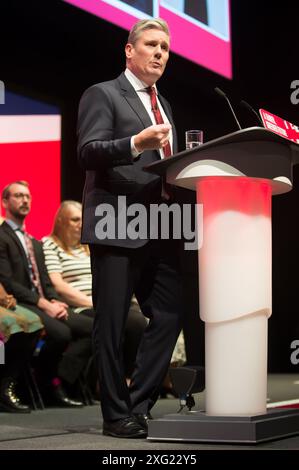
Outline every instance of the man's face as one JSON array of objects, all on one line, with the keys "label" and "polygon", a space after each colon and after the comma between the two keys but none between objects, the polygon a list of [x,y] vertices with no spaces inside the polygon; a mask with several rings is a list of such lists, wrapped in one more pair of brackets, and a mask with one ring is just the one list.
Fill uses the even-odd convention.
[{"label": "man's face", "polygon": [[25,186],[18,184],[14,184],[10,186],[9,195],[7,199],[3,199],[3,205],[6,211],[6,216],[13,219],[22,221],[26,217],[30,211],[31,205],[31,195],[29,189]]},{"label": "man's face", "polygon": [[158,29],[148,29],[141,34],[134,45],[128,43],[125,48],[128,68],[141,80],[151,86],[161,77],[165,69],[169,56],[169,37],[165,32]]}]

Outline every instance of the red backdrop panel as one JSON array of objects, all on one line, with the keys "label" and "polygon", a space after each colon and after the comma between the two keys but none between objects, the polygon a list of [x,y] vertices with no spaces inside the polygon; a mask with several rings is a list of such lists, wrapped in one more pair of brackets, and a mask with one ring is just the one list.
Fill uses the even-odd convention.
[{"label": "red backdrop panel", "polygon": [[[61,145],[60,141],[51,141],[49,142],[37,142],[4,144],[0,144],[0,187],[2,192],[3,187],[9,183],[16,180],[25,180],[29,183],[32,196],[32,207],[31,212],[26,219],[26,230],[38,239],[50,233],[55,213],[60,203],[60,161]],[[4,212],[2,207],[2,217]]]}]

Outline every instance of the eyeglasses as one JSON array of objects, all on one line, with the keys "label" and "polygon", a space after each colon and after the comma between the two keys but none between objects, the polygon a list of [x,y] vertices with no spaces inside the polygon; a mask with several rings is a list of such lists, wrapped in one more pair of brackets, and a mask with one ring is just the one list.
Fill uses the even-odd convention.
[{"label": "eyeglasses", "polygon": [[18,193],[14,193],[16,194],[11,194],[11,196],[19,200],[20,199],[26,199],[31,200],[32,196],[30,194]]}]

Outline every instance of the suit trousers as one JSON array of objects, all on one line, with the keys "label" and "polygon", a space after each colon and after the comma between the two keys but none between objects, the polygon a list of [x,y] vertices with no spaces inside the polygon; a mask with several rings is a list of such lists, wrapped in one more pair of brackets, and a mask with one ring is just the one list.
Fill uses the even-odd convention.
[{"label": "suit trousers", "polygon": [[[173,350],[181,328],[182,296],[182,284],[178,258],[177,241],[167,240],[150,240],[143,247],[132,249],[90,244],[93,284],[93,301],[96,312],[93,334],[93,338],[99,374],[102,412],[105,422],[124,418],[134,413],[148,413],[158,397],[161,385],[167,372]],[[135,294],[143,313],[149,320],[138,349],[135,368],[132,374],[130,388],[126,385],[123,355],[123,344],[126,322],[133,292]]]},{"label": "suit trousers", "polygon": [[5,345],[5,364],[0,366],[0,380],[4,378],[11,377],[9,378],[17,379],[24,370],[26,363],[30,361],[37,341],[41,331],[37,331],[32,333],[25,333],[21,332],[12,334],[9,339]]},{"label": "suit trousers", "polygon": [[45,343],[39,355],[40,369],[40,374],[48,381],[57,375],[71,384],[76,381],[92,354],[92,332],[93,320],[85,316],[75,313],[70,309],[68,309],[68,320],[62,320],[53,318],[37,307],[29,304],[21,304],[40,316],[46,331]]}]

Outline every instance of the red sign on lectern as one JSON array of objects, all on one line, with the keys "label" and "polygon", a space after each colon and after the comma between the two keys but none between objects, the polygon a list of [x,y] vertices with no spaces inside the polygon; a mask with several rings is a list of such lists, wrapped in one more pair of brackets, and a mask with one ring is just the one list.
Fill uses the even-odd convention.
[{"label": "red sign on lectern", "polygon": [[263,109],[259,110],[265,128],[273,132],[278,134],[283,137],[296,143],[299,144],[299,127]]}]

